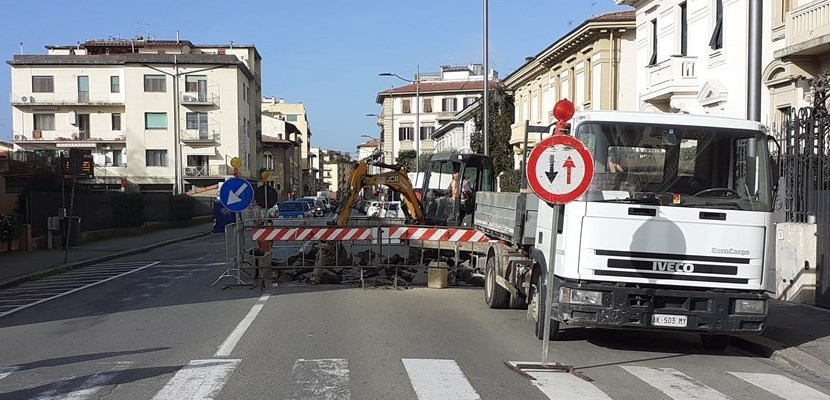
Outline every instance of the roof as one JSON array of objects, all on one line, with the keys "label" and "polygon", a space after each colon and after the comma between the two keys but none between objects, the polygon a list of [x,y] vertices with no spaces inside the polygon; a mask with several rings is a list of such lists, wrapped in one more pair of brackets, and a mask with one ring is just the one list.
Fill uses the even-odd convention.
[{"label": "roof", "polygon": [[610,12],[594,16],[588,19],[587,22],[615,21],[631,21],[635,20],[635,10],[627,10],[623,11]]},{"label": "roof", "polygon": [[360,144],[357,146],[358,148],[365,147],[376,147],[382,143],[382,141],[378,140],[371,140]]},{"label": "roof", "polygon": [[[459,92],[475,92],[482,91],[484,87],[483,80],[466,80],[464,81],[430,81],[420,82],[417,89],[421,94],[434,93]],[[376,99],[376,103],[382,103],[382,97],[400,94],[416,94],[416,84],[412,83],[407,85],[379,92]],[[501,84],[499,80],[489,80],[490,88],[496,88]]]},{"label": "roof", "polygon": [[582,111],[574,115],[573,122],[585,122],[589,121],[604,122],[642,123],[646,120],[649,124],[694,126],[727,129],[763,131],[764,127],[760,122],[735,118],[715,116],[691,114],[669,113],[662,113],[627,111]]},{"label": "roof", "polygon": [[272,144],[299,145],[295,142],[290,140],[282,139],[276,137],[264,135],[262,135],[262,139],[261,139],[263,143]]},{"label": "roof", "polygon": [[44,46],[48,49],[71,49],[80,47],[82,48],[107,47],[118,48],[116,47],[132,48],[169,47],[181,47],[185,46],[197,48],[226,48],[230,49],[235,48],[254,48],[256,60],[262,58],[254,45],[238,44],[229,43],[216,45],[212,44],[202,44],[194,45],[190,40],[167,40],[145,39],[120,39],[103,39],[89,40],[81,44],[75,45],[57,45],[59,46],[50,45]]}]

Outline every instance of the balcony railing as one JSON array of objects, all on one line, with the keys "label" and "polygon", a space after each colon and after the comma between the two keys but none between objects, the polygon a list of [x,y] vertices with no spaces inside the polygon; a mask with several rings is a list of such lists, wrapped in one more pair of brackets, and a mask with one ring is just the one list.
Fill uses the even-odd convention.
[{"label": "balcony railing", "polygon": [[219,105],[219,96],[217,93],[210,91],[205,91],[203,92],[186,92],[182,93],[180,101],[182,105]]},{"label": "balcony railing", "polygon": [[232,173],[232,168],[225,165],[198,165],[194,166],[187,166],[183,167],[183,175],[187,177],[219,177],[233,174]]},{"label": "balcony railing", "polygon": [[29,130],[25,131],[14,131],[13,141],[18,142],[64,142],[68,141],[87,142],[122,142],[126,141],[126,131],[98,130],[85,131],[77,130]]},{"label": "balcony railing", "polygon": [[191,143],[195,144],[199,143],[208,144],[212,144],[219,143],[220,139],[220,134],[216,131],[212,129],[205,130],[187,130],[181,133],[180,138],[181,142],[186,143]]},{"label": "balcony railing", "polygon": [[18,106],[29,105],[94,105],[107,106],[105,105],[117,106],[125,104],[125,97],[123,93],[95,92],[61,91],[63,92],[14,93],[10,94],[10,102],[14,105]]},{"label": "balcony railing", "polygon": [[830,0],[818,0],[807,3],[792,10],[786,24],[786,42],[787,46],[793,46],[824,35],[830,34]]},{"label": "balcony railing", "polygon": [[698,83],[696,71],[696,57],[678,56],[671,56],[670,58],[647,68],[647,87],[643,94],[643,100],[663,98],[668,98],[677,93],[694,92],[698,91]]}]

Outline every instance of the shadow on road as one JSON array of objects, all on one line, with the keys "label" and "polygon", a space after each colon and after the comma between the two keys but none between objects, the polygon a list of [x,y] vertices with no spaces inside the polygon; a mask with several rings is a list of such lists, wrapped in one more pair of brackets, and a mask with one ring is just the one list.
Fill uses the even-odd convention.
[{"label": "shadow on road", "polygon": [[16,365],[20,371],[30,370],[40,368],[59,366],[96,360],[127,355],[140,354],[161,351],[169,349],[169,347],[157,347],[127,351],[95,353],[54,358],[42,360]]}]

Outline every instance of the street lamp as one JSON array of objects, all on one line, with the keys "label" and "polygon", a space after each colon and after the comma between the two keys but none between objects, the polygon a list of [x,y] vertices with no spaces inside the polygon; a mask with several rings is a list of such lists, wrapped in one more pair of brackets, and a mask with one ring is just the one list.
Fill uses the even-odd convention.
[{"label": "street lamp", "polygon": [[[416,68],[416,80],[410,80],[393,73],[380,73],[379,76],[384,76],[395,77],[409,83],[414,83],[416,87],[416,109],[415,132],[415,143],[416,163],[415,168],[416,176],[416,180],[418,179],[420,154],[419,144],[420,140],[420,123],[419,119],[420,115],[420,91],[419,89],[420,77],[419,64]],[[391,91],[390,93],[390,100],[391,98]],[[394,135],[394,132],[390,133]]]}]

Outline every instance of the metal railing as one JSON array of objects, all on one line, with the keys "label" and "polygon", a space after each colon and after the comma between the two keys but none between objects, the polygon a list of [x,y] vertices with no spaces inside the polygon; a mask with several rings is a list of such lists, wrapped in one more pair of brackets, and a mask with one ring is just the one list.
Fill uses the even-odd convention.
[{"label": "metal railing", "polygon": [[122,130],[118,131],[108,130],[89,130],[85,131],[77,130],[28,130],[26,131],[14,131],[12,139],[16,142],[39,141],[54,141],[58,142],[67,141],[83,141],[106,142],[122,142],[126,141],[126,131]]},{"label": "metal railing", "polygon": [[194,166],[183,166],[183,175],[187,177],[220,177],[232,174],[232,168],[224,165],[198,165]]},{"label": "metal railing", "polygon": [[183,142],[202,142],[206,143],[210,142],[219,143],[221,136],[216,130],[212,129],[207,129],[205,130],[187,130],[183,131],[180,135],[180,140]]},{"label": "metal railing", "polygon": [[124,93],[112,93],[108,91],[93,92],[65,91],[57,92],[16,93],[10,93],[10,102],[14,105],[76,105],[80,104],[101,105],[125,105],[125,97]]},{"label": "metal railing", "polygon": [[792,10],[786,24],[786,42],[789,47],[826,34],[830,34],[830,0],[816,0],[800,6]]}]

